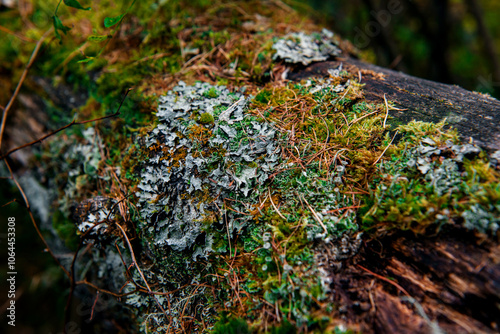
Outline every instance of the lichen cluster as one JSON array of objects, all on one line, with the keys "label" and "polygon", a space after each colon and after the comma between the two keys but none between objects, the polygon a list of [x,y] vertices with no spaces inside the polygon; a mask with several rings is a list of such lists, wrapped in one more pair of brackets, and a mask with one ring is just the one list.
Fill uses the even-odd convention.
[{"label": "lichen cluster", "polygon": [[288,63],[295,63],[304,65],[308,65],[313,62],[324,61],[340,55],[342,51],[338,47],[332,39],[334,35],[331,31],[324,29],[319,33],[314,33],[309,35],[302,32],[294,33],[287,35],[276,42],[273,47],[276,51],[272,59],[281,59]]},{"label": "lichen cluster", "polygon": [[[160,283],[160,291],[177,288],[185,284],[204,284],[197,291],[196,301],[205,316],[220,308],[246,320],[254,330],[262,330],[262,324],[280,324],[285,317],[295,327],[310,331],[336,328],[329,316],[337,306],[331,303],[329,270],[339,270],[345,260],[355,255],[361,246],[363,231],[372,237],[392,229],[411,230],[418,234],[437,230],[444,224],[458,224],[477,231],[495,234],[498,223],[498,209],[494,204],[498,195],[498,177],[487,164],[485,154],[474,145],[460,143],[455,133],[443,130],[444,123],[434,124],[415,122],[397,127],[386,123],[389,105],[365,103],[363,91],[356,78],[340,68],[330,69],[328,78],[310,80],[280,88],[261,89],[254,98],[224,87],[198,83],[192,87],[182,83],[160,99],[157,126],[146,136],[143,150],[148,152],[138,193],[141,215],[140,229],[157,265],[146,273],[148,278]],[[173,310],[168,321],[161,317],[153,301],[142,294],[133,294],[127,302],[141,309],[140,315],[145,328],[161,329],[170,324],[178,326],[177,320],[183,313],[181,300],[192,298],[192,287],[179,292],[172,300]],[[207,286],[217,287],[218,292],[214,298]],[[222,319],[217,328],[231,321]],[[399,136],[394,142],[395,130]]]},{"label": "lichen cluster", "polygon": [[[416,122],[401,126],[391,125],[388,105],[367,103],[363,97],[363,86],[358,83],[356,77],[340,68],[330,69],[328,78],[318,78],[281,87],[266,87],[257,91],[255,97],[245,94],[244,90],[198,82],[192,86],[182,82],[160,97],[154,125],[141,130],[134,147],[135,155],[142,156],[132,170],[141,170],[134,202],[139,212],[132,219],[142,249],[144,278],[154,287],[155,295],[136,289],[142,278],[138,271],[128,272],[125,303],[133,310],[142,331],[165,332],[184,329],[186,316],[199,331],[235,326],[249,332],[262,332],[266,328],[291,328],[305,332],[337,332],[339,321],[330,317],[339,306],[332,303],[330,271],[342,268],[344,261],[358,253],[364,235],[375,237],[392,229],[409,230],[419,233],[436,232],[444,225],[457,225],[495,236],[498,226],[500,191],[497,173],[488,164],[488,156],[474,145],[461,143],[455,133],[443,129],[445,123],[435,124]],[[101,276],[107,268],[118,276],[121,259],[116,250],[100,245],[108,260],[104,261],[94,252],[93,258]],[[220,311],[233,315],[214,323]]]},{"label": "lichen cluster", "polygon": [[[146,135],[142,149],[148,152],[148,159],[144,163],[137,195],[141,214],[139,228],[156,265],[145,273],[149,280],[159,283],[157,291],[167,292],[187,284],[215,285],[220,292],[214,301],[206,287],[198,288],[197,297],[187,304],[178,303],[193,294],[193,287],[179,291],[170,302],[169,320],[163,318],[152,299],[137,293],[127,298],[127,303],[142,310],[139,314],[145,327],[160,330],[168,325],[179,326],[175,319],[182,316],[182,304],[192,308],[195,300],[204,314],[211,314],[218,303],[257,324],[261,321],[279,324],[275,319],[261,319],[261,308],[278,308],[278,317],[287,317],[297,328],[329,323],[321,303],[328,300],[329,283],[327,258],[326,264],[321,262],[319,254],[327,249],[337,263],[355,254],[360,246],[359,228],[354,210],[358,200],[344,193],[349,161],[348,156],[342,157],[343,132],[374,122],[368,117],[346,128],[342,115],[319,122],[308,116],[306,122],[300,121],[301,113],[323,114],[326,106],[342,108],[350,121],[371,111],[363,106],[359,109],[343,103],[359,94],[358,87],[341,68],[331,71],[331,77],[325,80],[311,81],[271,93],[263,89],[252,101],[240,92],[230,92],[227,88],[199,83],[191,87],[182,83],[160,99],[157,115],[159,124]],[[292,123],[277,119],[282,109],[308,97],[311,103],[303,110],[293,106],[290,110],[298,125],[296,129],[290,129]],[[322,140],[331,137],[332,154],[322,151],[317,136]],[[296,161],[286,152],[296,144],[302,153]],[[167,306],[168,300],[162,299],[163,307]],[[339,101],[341,93],[346,100]]]},{"label": "lichen cluster", "polygon": [[[197,247],[193,257],[200,255],[204,257],[212,250],[215,235],[209,232],[216,224],[228,229],[228,233],[238,233],[252,218],[238,213],[247,211],[258,202],[254,188],[263,185],[276,165],[280,153],[275,141],[275,130],[267,123],[258,122],[256,118],[244,113],[249,101],[240,93],[231,93],[226,87],[199,83],[193,86],[187,86],[182,82],[160,100],[157,116],[160,124],[146,137],[146,148],[151,152],[142,172],[142,178],[137,195],[143,221],[141,225],[153,239],[156,246],[170,246],[175,252]],[[231,201],[232,210],[227,210],[227,201]],[[204,242],[194,243],[202,235]]]}]

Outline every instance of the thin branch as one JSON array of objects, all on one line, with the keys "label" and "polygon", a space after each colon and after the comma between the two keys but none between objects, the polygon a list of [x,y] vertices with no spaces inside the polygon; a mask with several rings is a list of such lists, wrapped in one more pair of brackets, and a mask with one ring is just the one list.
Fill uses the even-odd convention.
[{"label": "thin branch", "polygon": [[92,283],[85,280],[81,280],[83,281],[78,281],[74,284],[79,285],[86,285],[91,287],[102,293],[105,293],[109,295],[113,296],[117,298],[121,298],[135,293],[139,291],[138,289],[125,293],[117,293],[107,290],[100,288],[96,285]]},{"label": "thin branch", "polygon": [[98,300],[99,294],[99,290],[97,290],[96,295],[96,297],[91,310],[91,315],[89,320],[92,320],[94,315],[94,310]]},{"label": "thin branch", "polygon": [[0,130],[0,148],[1,150],[2,139],[4,134],[7,117],[8,113],[14,102],[23,84],[28,72],[32,65],[45,39],[52,31],[52,27],[45,32],[36,45],[33,51],[29,61],[24,70],[14,92],[5,108],[3,112],[2,120]]},{"label": "thin branch", "polygon": [[391,141],[387,146],[382,153],[372,165],[376,165],[383,156],[387,150],[393,142],[395,138],[398,133],[398,132],[397,130]]},{"label": "thin branch", "polygon": [[311,211],[315,219],[321,226],[324,230],[324,233],[328,233],[326,226],[324,224],[317,214],[305,198],[306,197],[302,197],[302,198],[308,207]]},{"label": "thin branch", "polygon": [[407,297],[412,298],[406,290],[397,283],[392,281],[389,279],[377,274],[358,264],[357,265],[357,266],[365,271],[371,275],[372,275],[384,281],[389,283],[394,286],[399,290],[404,293]]},{"label": "thin branch", "polygon": [[24,36],[5,27],[0,25],[0,31],[13,35],[21,40],[25,42],[32,43],[36,43],[37,41],[30,38]]},{"label": "thin branch", "polygon": [[268,188],[269,196],[271,203],[273,207],[280,217],[286,222],[287,220],[281,213],[275,205],[273,201],[271,193],[270,188]]},{"label": "thin branch", "polygon": [[65,319],[64,323],[68,323],[70,315],[70,306],[72,302],[73,293],[76,286],[75,279],[75,266],[77,257],[80,250],[81,249],[86,236],[91,233],[91,231],[102,224],[106,223],[106,221],[102,221],[95,224],[88,229],[80,238],[79,243],[73,257],[68,278],[69,278],[70,282],[70,290],[65,308]]},{"label": "thin branch", "polygon": [[9,171],[11,178],[16,185],[20,192],[24,200],[31,220],[36,231],[46,248],[46,250],[53,258],[56,262],[63,270],[68,278],[71,277],[69,272],[64,268],[50,248],[47,242],[43,236],[39,228],[36,223],[30,207],[29,201],[23,189],[16,179],[12,170],[6,159],[5,163]]},{"label": "thin branch", "polygon": [[386,122],[388,117],[389,111],[389,106],[386,98],[386,94],[384,94],[384,100],[386,109],[386,113],[383,124],[383,127],[385,130],[386,126]]},{"label": "thin branch", "polygon": [[68,124],[56,130],[33,141],[17,147],[8,151],[8,152],[1,156],[0,155],[0,160],[4,159],[11,154],[21,149],[31,146],[35,144],[40,143],[44,140],[74,125],[79,125],[91,122],[95,122],[106,119],[114,117],[120,115],[120,110],[123,103],[128,94],[133,88],[129,88],[126,92],[123,98],[117,111],[113,114],[94,119],[82,121],[78,121],[78,122],[74,120]]},{"label": "thin branch", "polygon": [[148,290],[148,291],[152,296],[156,303],[162,311],[166,318],[168,318],[166,312],[163,307],[155,296],[149,285],[142,272],[136,260],[134,251],[125,231],[121,226],[120,224],[116,223],[116,225],[121,231],[128,246],[132,259],[133,263],[138,271],[146,286]]}]

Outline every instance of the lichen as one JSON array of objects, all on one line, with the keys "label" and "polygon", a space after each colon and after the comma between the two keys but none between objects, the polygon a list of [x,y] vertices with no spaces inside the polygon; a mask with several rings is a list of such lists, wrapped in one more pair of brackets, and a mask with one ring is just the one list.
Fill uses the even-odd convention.
[{"label": "lichen", "polygon": [[[198,237],[204,232],[205,244],[198,244],[193,256],[206,256],[213,249],[214,235],[208,231],[212,228],[204,223],[206,217],[217,216],[217,221],[211,224],[227,224],[230,232],[241,230],[250,219],[232,211],[221,213],[227,210],[227,201],[246,200],[242,207],[254,204],[256,199],[250,194],[255,187],[263,185],[278,160],[279,149],[274,142],[275,132],[268,124],[259,122],[256,118],[244,114],[249,101],[239,93],[231,93],[225,86],[216,88],[207,84],[199,83],[193,86],[187,86],[182,82],[165,96],[161,97],[157,115],[159,124],[146,139],[146,146],[150,151],[150,155],[142,173],[142,178],[137,195],[143,222],[142,226],[153,238],[157,246],[168,246],[177,251],[182,251],[194,246]],[[198,126],[191,116],[198,111],[211,116],[214,122],[203,124],[210,134],[206,141],[200,141],[193,137],[192,126]],[[223,214],[228,222],[222,222]],[[242,205],[234,204],[235,210]],[[182,159],[177,155],[182,152]]]},{"label": "lichen", "polygon": [[395,228],[422,233],[428,230],[437,231],[445,224],[457,224],[469,229],[496,236],[500,221],[500,208],[496,204],[500,194],[497,173],[485,161],[486,156],[479,147],[471,144],[454,143],[450,138],[455,136],[439,131],[445,123],[436,127],[432,139],[427,131],[420,131],[425,123],[415,122],[398,128],[409,134],[399,146],[400,150],[394,151],[391,159],[383,162],[379,165],[380,176],[372,185],[373,194],[367,201],[371,206],[361,219],[366,227],[378,222],[387,228]]},{"label": "lichen", "polygon": [[332,57],[340,56],[341,51],[332,39],[334,35],[331,31],[324,29],[319,33],[314,33],[309,35],[302,32],[294,33],[288,35],[278,40],[273,46],[276,52],[272,59],[281,59],[288,63],[293,63],[297,64],[308,65],[313,62],[325,61]]}]

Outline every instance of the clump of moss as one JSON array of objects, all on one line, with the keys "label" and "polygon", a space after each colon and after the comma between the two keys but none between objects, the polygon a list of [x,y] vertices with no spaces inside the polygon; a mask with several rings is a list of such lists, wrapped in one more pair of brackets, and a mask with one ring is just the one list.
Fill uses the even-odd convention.
[{"label": "clump of moss", "polygon": [[211,88],[203,93],[203,95],[207,98],[215,98],[219,97],[219,93],[215,87],[211,87]]},{"label": "clump of moss", "polygon": [[240,319],[228,316],[226,313],[223,313],[220,319],[215,324],[213,330],[210,332],[213,334],[250,334],[251,332],[248,325],[244,319]]},{"label": "clump of moss", "polygon": [[213,124],[215,120],[213,115],[210,113],[206,112],[201,114],[199,119],[198,122],[205,125],[212,124]]}]

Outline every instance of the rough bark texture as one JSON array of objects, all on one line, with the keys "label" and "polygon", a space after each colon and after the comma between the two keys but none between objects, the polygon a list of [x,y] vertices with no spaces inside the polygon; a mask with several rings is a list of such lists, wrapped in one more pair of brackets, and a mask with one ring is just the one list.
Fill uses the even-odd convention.
[{"label": "rough bark texture", "polygon": [[[470,231],[451,230],[440,233],[438,237],[417,238],[410,234],[399,232],[378,240],[366,242],[357,256],[349,260],[340,272],[332,272],[333,284],[335,302],[341,305],[349,305],[337,311],[339,316],[360,329],[364,333],[440,333],[438,328],[447,333],[496,333],[500,326],[500,311],[497,305],[500,301],[500,247],[488,241],[479,239],[470,234]],[[414,298],[414,302],[409,302],[408,297]],[[419,304],[424,312],[418,310]]]}]

